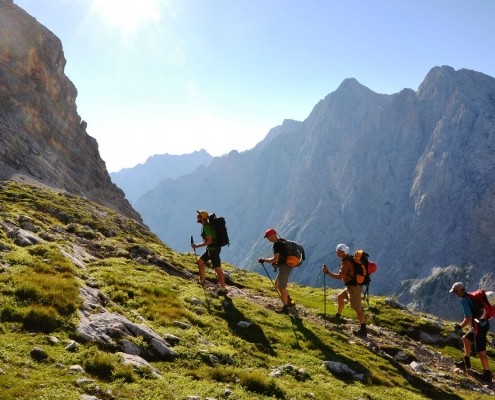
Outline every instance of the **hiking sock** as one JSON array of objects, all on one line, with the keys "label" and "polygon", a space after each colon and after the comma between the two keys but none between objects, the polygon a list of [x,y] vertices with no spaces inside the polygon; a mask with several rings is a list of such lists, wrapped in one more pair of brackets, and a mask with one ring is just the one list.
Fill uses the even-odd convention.
[{"label": "hiking sock", "polygon": [[470,357],[466,356],[464,358],[464,362],[465,366],[467,369],[471,369],[471,366]]},{"label": "hiking sock", "polygon": [[362,325],[361,323],[360,331],[365,332],[367,331],[366,324],[367,323],[363,323]]},{"label": "hiking sock", "polygon": [[335,316],[335,318],[340,319],[341,318],[341,314],[340,313],[336,313]]}]

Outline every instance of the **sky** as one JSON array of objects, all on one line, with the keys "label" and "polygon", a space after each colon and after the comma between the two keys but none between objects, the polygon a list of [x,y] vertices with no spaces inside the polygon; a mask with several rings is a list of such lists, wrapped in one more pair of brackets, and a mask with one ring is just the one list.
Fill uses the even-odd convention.
[{"label": "sky", "polygon": [[377,93],[394,94],[405,88],[417,89],[429,71],[435,66],[450,65],[456,69],[467,68],[495,77],[495,1],[490,0],[65,0],[13,0],[55,34],[62,42],[66,62],[65,73],[78,89],[76,103],[79,115],[87,124],[87,133],[97,140],[100,154],[110,172],[133,167],[156,154],[186,154],[203,149],[217,157],[233,150],[243,151],[252,148],[285,119],[305,120],[320,100],[337,89],[344,79],[353,78]]}]

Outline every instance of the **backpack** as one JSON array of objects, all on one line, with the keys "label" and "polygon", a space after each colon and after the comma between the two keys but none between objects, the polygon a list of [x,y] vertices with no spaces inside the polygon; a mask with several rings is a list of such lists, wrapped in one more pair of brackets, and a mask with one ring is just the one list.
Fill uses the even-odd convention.
[{"label": "backpack", "polygon": [[[472,301],[470,303],[473,315],[473,319],[477,322],[481,320],[488,320],[495,317],[495,305],[491,305],[487,298],[487,291],[479,289],[472,292],[467,293],[468,298]],[[488,292],[490,294],[492,292]]]},{"label": "backpack", "polygon": [[226,245],[228,246],[230,245],[229,240],[226,224],[225,217],[218,217],[213,213],[209,215],[208,223],[214,228],[215,234],[215,239],[214,244],[218,246],[222,247]]},{"label": "backpack", "polygon": [[282,239],[278,239],[283,243],[286,256],[286,265],[290,267],[296,267],[300,266],[305,259],[305,252],[303,246],[293,241],[281,238]]},{"label": "backpack", "polygon": [[370,255],[361,249],[356,250],[353,258],[354,260],[355,269],[356,283],[362,285],[367,285],[371,282],[370,275],[377,271],[377,264],[373,261],[368,258]]}]

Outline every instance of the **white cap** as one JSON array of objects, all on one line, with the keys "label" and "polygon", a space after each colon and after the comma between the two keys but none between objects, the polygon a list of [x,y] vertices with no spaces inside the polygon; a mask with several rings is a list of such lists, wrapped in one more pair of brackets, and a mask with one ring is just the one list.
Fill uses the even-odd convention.
[{"label": "white cap", "polygon": [[455,290],[460,289],[465,289],[465,288],[462,282],[457,282],[453,284],[449,292],[451,293]]},{"label": "white cap", "polygon": [[339,250],[344,252],[345,254],[349,254],[349,247],[347,245],[343,244],[338,244],[336,247],[336,251],[340,251]]}]

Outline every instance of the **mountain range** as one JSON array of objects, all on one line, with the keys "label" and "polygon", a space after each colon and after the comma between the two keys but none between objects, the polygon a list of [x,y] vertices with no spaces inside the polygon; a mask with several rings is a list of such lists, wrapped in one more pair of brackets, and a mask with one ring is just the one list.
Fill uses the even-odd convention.
[{"label": "mountain range", "polygon": [[130,168],[125,168],[116,172],[110,173],[111,180],[125,192],[125,196],[131,203],[135,203],[137,199],[149,190],[153,188],[161,181],[167,179],[175,179],[181,176],[192,172],[201,165],[205,166],[209,165],[213,157],[204,150],[200,150],[190,154],[176,155],[163,154],[150,157],[143,163]]},{"label": "mountain range", "polygon": [[[60,40],[10,0],[0,1],[0,398],[4,400],[93,400],[140,399],[144,400],[271,399],[420,399],[471,400],[495,396],[495,386],[480,378],[481,361],[472,357],[473,371],[456,369],[453,361],[462,357],[458,334],[453,332],[453,322],[409,310],[394,299],[372,295],[363,307],[367,317],[368,336],[356,336],[353,331],[358,325],[354,311],[346,305],[340,318],[335,320],[337,290],[288,284],[296,304],[290,315],[280,314],[280,298],[270,278],[224,262],[229,294],[220,297],[214,272],[208,269],[205,282],[198,284],[196,257],[191,251],[177,253],[153,233],[110,179],[93,138],[89,137],[75,106],[76,89],[64,74],[64,58]],[[234,243],[224,254],[241,247],[237,225],[262,231],[252,237],[262,236],[265,225],[273,223],[282,233],[305,239],[316,222],[303,202],[335,219],[354,203],[349,195],[341,197],[334,187],[345,188],[355,179],[355,169],[321,156],[316,147],[323,142],[309,138],[308,123],[286,120],[251,151],[226,155],[179,178],[162,181],[158,186],[181,180],[184,202],[194,181],[205,190],[193,203],[226,214]],[[477,275],[476,265],[435,267],[429,278],[408,286],[403,280],[398,290],[426,297],[433,290],[445,296],[447,282],[459,276]],[[461,115],[478,115],[473,127],[480,145],[488,145],[481,134],[491,135],[490,112],[483,89],[472,108]],[[356,106],[357,114],[371,116],[392,105],[396,96],[376,95],[350,79],[342,85],[381,104],[376,111]],[[332,208],[334,203],[317,204],[321,184],[341,183],[326,189],[324,198],[342,202],[340,210]],[[287,180],[275,187],[292,202],[293,213],[269,186],[280,176]],[[344,172],[337,170],[326,181],[312,169],[320,162],[323,169],[339,166]],[[338,138],[327,138],[328,152],[342,161]],[[195,217],[195,208],[177,225],[189,232],[199,227],[187,222]],[[300,173],[301,149],[310,150],[309,142],[315,147],[306,160],[305,174]],[[456,322],[462,312],[454,296],[441,299],[446,307],[457,308]],[[219,207],[234,193],[241,204]],[[308,256],[314,259],[316,247],[307,241]],[[307,227],[296,212],[303,210],[309,218]],[[354,138],[339,138],[352,149]],[[490,346],[487,351],[493,367],[494,351]],[[296,271],[312,271],[312,262]],[[441,68],[446,73],[456,75],[462,71]],[[327,240],[329,224],[320,234]],[[243,170],[248,164],[257,175]],[[265,242],[259,250],[270,252]],[[488,341],[493,344],[494,336],[489,331]],[[274,158],[273,145],[281,152]],[[227,177],[216,183],[211,177]],[[325,114],[324,102],[317,107]],[[469,138],[464,145],[472,151]],[[334,243],[325,250],[332,254]],[[378,192],[368,195],[379,200]],[[239,210],[235,221],[232,210]],[[258,216],[263,209],[271,212]],[[466,73],[478,79],[481,75]]]},{"label": "mountain range", "polygon": [[[335,271],[339,266],[334,252],[336,244],[343,242],[353,249],[364,248],[379,267],[372,280],[372,291],[382,294],[395,294],[402,301],[420,309],[449,315],[451,310],[442,308],[441,300],[454,280],[462,280],[471,288],[493,289],[495,284],[491,260],[495,252],[495,79],[479,72],[440,65],[431,69],[417,91],[406,89],[391,95],[375,93],[352,78],[344,80],[338,88],[316,104],[309,116],[302,122],[290,120],[271,130],[267,138],[252,149],[241,153],[235,151],[214,159],[209,166],[173,180],[163,181],[138,199],[135,206],[145,221],[160,238],[178,251],[189,251],[189,237],[200,230],[195,223],[195,210],[203,209],[226,217],[232,245],[222,251],[223,258],[234,265],[263,273],[256,260],[271,253],[271,247],[263,237],[264,230],[273,226],[281,236],[303,243],[307,254],[305,265],[294,272],[291,278],[300,283],[319,287],[324,283],[320,265],[327,264]],[[457,271],[446,277],[437,271]],[[337,287],[342,283],[334,281],[330,285]]]},{"label": "mountain range", "polygon": [[242,268],[265,274],[256,260],[271,253],[271,246],[262,236],[268,227],[275,227],[280,235],[300,242],[306,248],[307,260],[291,275],[294,281],[305,285],[340,287],[339,281],[324,282],[321,270],[323,262],[336,271],[335,245],[344,241],[353,249],[364,248],[380,268],[372,278],[371,293],[396,295],[401,301],[418,309],[449,317],[454,312],[441,301],[453,280],[463,280],[469,288],[494,289],[494,277],[490,262],[493,257],[495,216],[494,160],[495,88],[494,78],[479,72],[442,66],[433,68],[417,90],[408,89],[389,95],[375,93],[352,78],[344,80],[338,88],[316,104],[309,116],[303,121],[286,120],[267,134],[266,138],[252,149],[244,152],[233,151],[198,168],[194,165],[181,176],[164,180],[153,171],[154,178],[141,175],[139,169],[125,172],[142,182],[142,194],[132,206],[122,190],[113,183],[99,154],[96,141],[86,133],[87,125],[78,114],[75,102],[77,90],[64,73],[65,60],[60,40],[11,1],[2,0],[0,17],[0,178],[38,185],[81,196],[109,207],[140,222],[144,221],[162,240],[177,251],[189,252],[191,234],[199,241],[199,227],[195,221],[196,210],[204,209],[226,217],[232,246],[222,249],[222,259]]}]

